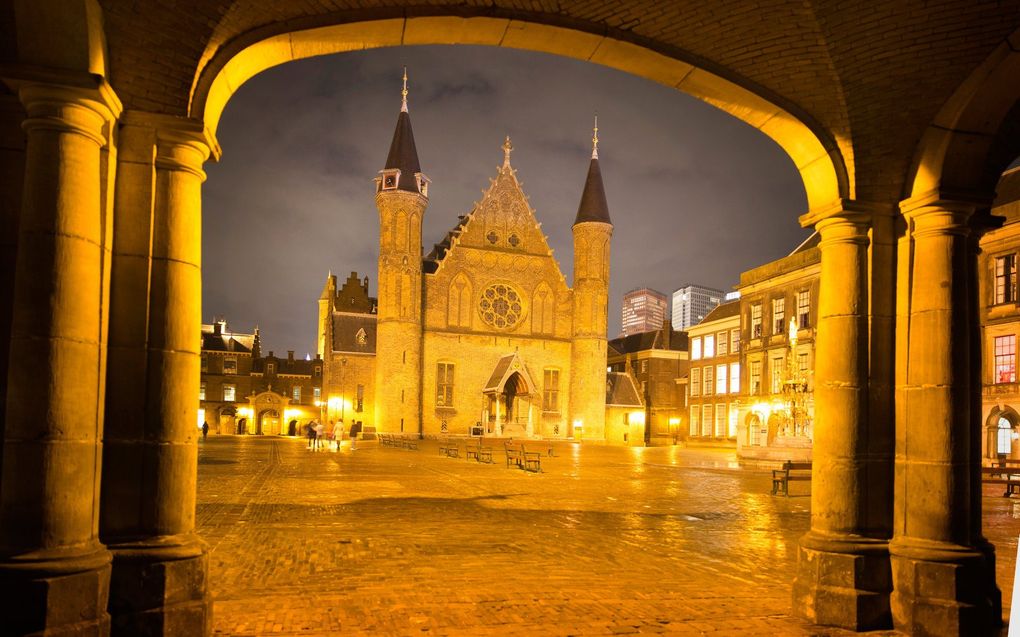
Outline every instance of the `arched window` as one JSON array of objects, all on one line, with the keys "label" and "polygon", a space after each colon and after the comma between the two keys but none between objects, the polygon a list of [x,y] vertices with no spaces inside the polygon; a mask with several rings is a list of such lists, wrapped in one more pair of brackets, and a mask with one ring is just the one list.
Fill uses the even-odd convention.
[{"label": "arched window", "polygon": [[1000,416],[997,429],[997,453],[1001,455],[1007,455],[1011,453],[1013,428],[1012,425],[1008,419]]}]

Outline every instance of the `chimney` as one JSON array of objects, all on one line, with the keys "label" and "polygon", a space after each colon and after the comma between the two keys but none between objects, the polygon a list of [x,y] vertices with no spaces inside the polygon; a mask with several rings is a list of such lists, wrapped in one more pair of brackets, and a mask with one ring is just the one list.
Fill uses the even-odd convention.
[{"label": "chimney", "polygon": [[214,331],[212,332],[216,335],[222,335],[222,330],[223,324],[218,318],[214,317],[213,325]]},{"label": "chimney", "polygon": [[268,354],[269,359],[274,357],[274,351],[270,350]]},{"label": "chimney", "polygon": [[292,364],[294,361],[294,351],[292,350],[288,350],[288,362]]}]

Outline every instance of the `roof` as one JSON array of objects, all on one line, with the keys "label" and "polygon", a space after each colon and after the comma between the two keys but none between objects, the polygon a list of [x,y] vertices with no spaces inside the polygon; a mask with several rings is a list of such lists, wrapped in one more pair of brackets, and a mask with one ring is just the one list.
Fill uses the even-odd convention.
[{"label": "roof", "polygon": [[397,186],[399,190],[414,192],[419,192],[415,175],[421,171],[408,112],[402,110],[399,115],[396,127],[384,168],[385,169],[400,169],[400,175]]},{"label": "roof", "polygon": [[643,407],[644,404],[639,392],[631,376],[624,372],[607,372],[606,395],[606,406]]},{"label": "roof", "polygon": [[[359,353],[374,354],[376,350],[376,343],[377,323],[375,314],[334,312],[332,318],[332,351],[337,352]],[[364,331],[363,337],[359,339],[359,332]]]},{"label": "roof", "polygon": [[436,273],[439,263],[446,255],[452,245],[453,240],[460,235],[464,228],[468,217],[465,214],[458,216],[458,223],[451,229],[440,243],[434,244],[433,248],[423,259],[423,269],[425,273]]},{"label": "roof", "polygon": [[663,350],[688,351],[688,334],[684,331],[670,330],[670,341],[667,345],[664,341],[664,330],[656,330],[616,338],[610,341],[608,345],[620,355],[655,349]]},{"label": "roof", "polygon": [[598,222],[611,224],[603,182],[597,158],[593,157],[590,164],[579,207],[574,223],[575,225],[584,222]]},{"label": "roof", "polygon": [[357,272],[352,271],[339,290],[335,292],[334,303],[334,309],[339,312],[354,313],[375,313],[377,309],[376,299],[368,295],[368,276],[361,280]]},{"label": "roof", "polygon": [[821,240],[820,233],[816,230],[791,252],[790,255],[801,253],[818,246]]},{"label": "roof", "polygon": [[248,353],[252,352],[256,339],[256,334],[233,333],[226,331],[217,331],[215,325],[202,325],[201,338],[201,350],[206,351],[235,352]]},{"label": "roof", "polygon": [[322,364],[322,359],[317,357],[311,360],[306,360],[302,358],[283,358],[271,355],[253,360],[252,369],[252,373],[264,373],[267,363],[272,362],[276,364],[275,374],[282,374],[312,376],[313,372],[314,366]]},{"label": "roof", "polygon": [[[483,388],[483,393],[492,392],[502,392],[509,378],[515,374],[519,374],[523,379],[529,393],[535,391],[535,386],[523,363],[520,359],[518,355],[515,353],[502,356],[497,363],[491,375]],[[525,393],[518,390],[517,394]]]},{"label": "roof", "polygon": [[712,309],[700,323],[701,324],[738,316],[740,312],[740,304],[739,300],[734,300],[719,305]]}]

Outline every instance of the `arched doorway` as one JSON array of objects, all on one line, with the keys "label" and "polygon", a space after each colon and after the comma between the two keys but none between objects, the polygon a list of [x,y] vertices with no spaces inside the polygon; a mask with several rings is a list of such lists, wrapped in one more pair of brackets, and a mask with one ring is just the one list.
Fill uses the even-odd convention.
[{"label": "arched doorway", "polygon": [[247,418],[240,418],[237,422],[237,428],[236,433],[239,435],[245,435],[247,432],[248,422]]},{"label": "arched doorway", "polygon": [[750,446],[757,446],[762,444],[763,438],[761,430],[762,428],[761,418],[757,413],[753,412],[746,417],[747,439],[747,444]]},{"label": "arched doorway", "polygon": [[486,433],[511,437],[532,436],[534,432],[534,401],[536,394],[535,386],[519,356],[515,354],[504,356],[498,361],[483,390],[483,415]]},{"label": "arched doorway", "polygon": [[280,413],[276,408],[263,410],[259,412],[255,435],[275,435],[280,433]]},{"label": "arched doorway", "polygon": [[1017,457],[1020,446],[1016,443],[1020,436],[1020,414],[1013,407],[1007,406],[993,407],[985,422],[985,457],[992,459]]}]

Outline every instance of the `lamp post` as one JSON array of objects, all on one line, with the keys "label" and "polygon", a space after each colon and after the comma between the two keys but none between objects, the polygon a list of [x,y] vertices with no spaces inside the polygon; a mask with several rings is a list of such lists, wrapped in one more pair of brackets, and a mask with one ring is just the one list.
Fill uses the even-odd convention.
[{"label": "lamp post", "polygon": [[345,371],[348,360],[345,358],[341,358],[341,385],[340,408],[340,420],[344,421],[345,397]]}]

